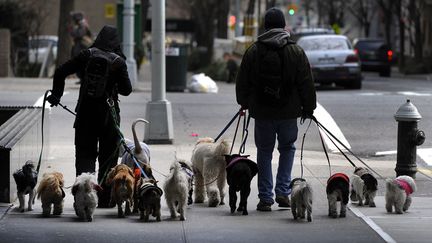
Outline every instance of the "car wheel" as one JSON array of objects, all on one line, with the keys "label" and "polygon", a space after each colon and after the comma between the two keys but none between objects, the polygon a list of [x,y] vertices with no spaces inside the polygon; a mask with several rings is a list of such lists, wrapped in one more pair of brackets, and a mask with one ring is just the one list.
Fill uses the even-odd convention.
[{"label": "car wheel", "polygon": [[352,89],[361,89],[362,85],[362,80],[360,79],[356,80],[354,80],[348,83],[345,83],[344,86],[345,88]]},{"label": "car wheel", "polygon": [[380,70],[379,75],[379,76],[384,77],[390,77],[391,75],[391,68],[390,67]]}]

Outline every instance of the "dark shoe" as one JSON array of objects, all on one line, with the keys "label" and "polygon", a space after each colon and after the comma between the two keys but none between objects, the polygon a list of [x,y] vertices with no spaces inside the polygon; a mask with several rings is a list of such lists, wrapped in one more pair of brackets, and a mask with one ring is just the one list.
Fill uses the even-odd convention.
[{"label": "dark shoe", "polygon": [[267,203],[260,200],[258,204],[257,205],[257,211],[271,211],[271,205],[272,205],[271,203]]},{"label": "dark shoe", "polygon": [[290,207],[290,200],[288,196],[283,196],[277,195],[275,200],[279,207]]}]

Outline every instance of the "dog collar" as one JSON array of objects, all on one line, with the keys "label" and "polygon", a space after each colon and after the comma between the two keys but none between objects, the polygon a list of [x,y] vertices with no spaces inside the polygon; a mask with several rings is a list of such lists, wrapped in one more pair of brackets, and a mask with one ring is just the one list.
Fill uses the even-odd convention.
[{"label": "dog collar", "polygon": [[413,189],[412,188],[409,184],[409,183],[404,180],[398,179],[396,179],[396,181],[401,188],[405,190],[406,194],[409,195],[413,193]]},{"label": "dog collar", "polygon": [[189,177],[193,177],[194,175],[193,171],[186,167],[181,167]]},{"label": "dog collar", "polygon": [[155,189],[159,194],[161,197],[163,193],[162,189],[152,183],[146,182],[142,184],[140,188],[140,193],[143,194],[149,190],[151,189]]},{"label": "dog collar", "polygon": [[328,183],[334,179],[339,178],[343,179],[344,180],[348,183],[349,183],[349,178],[346,174],[342,173],[337,173],[333,174],[328,180],[327,183]]}]

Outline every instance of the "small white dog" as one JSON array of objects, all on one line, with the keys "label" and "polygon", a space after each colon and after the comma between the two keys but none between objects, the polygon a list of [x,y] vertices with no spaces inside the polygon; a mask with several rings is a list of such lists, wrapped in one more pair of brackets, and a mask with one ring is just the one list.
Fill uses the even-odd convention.
[{"label": "small white dog", "polygon": [[98,186],[97,180],[95,175],[90,173],[83,173],[77,177],[75,182],[72,188],[72,194],[74,197],[74,202],[73,206],[76,214],[80,219],[84,219],[90,222],[93,220],[93,216],[97,203],[98,199],[97,195],[97,191],[103,191],[99,184]]},{"label": "small white dog", "polygon": [[397,177],[396,179],[390,179],[390,178],[386,180],[386,192],[385,196],[386,202],[386,209],[388,213],[391,213],[394,206],[396,214],[401,214],[409,209],[412,201],[411,194],[416,191],[416,184],[413,178],[409,176],[402,175]]},{"label": "small white dog", "polygon": [[363,205],[363,199],[365,205],[369,205],[371,207],[376,207],[374,200],[376,195],[378,183],[377,179],[366,169],[362,167],[357,167],[354,172],[354,173],[351,177],[351,192],[350,197],[351,201],[358,201],[358,205],[361,206]]},{"label": "small white dog", "polygon": [[225,194],[224,190],[226,181],[226,171],[225,167],[226,165],[224,155],[229,154],[230,144],[227,140],[222,140],[216,144],[212,138],[202,138],[197,141],[191,160],[196,178],[195,187],[195,203],[203,203],[205,199],[205,194],[207,191],[208,203],[209,207],[215,207],[220,204],[220,205],[224,205],[224,198]]},{"label": "small white dog", "polygon": [[177,160],[172,163],[170,168],[170,172],[167,177],[164,184],[165,199],[170,210],[171,218],[177,218],[176,210],[180,215],[180,220],[184,221],[186,218],[185,216],[189,193],[192,188],[193,174],[191,165],[184,160]]},{"label": "small white dog", "polygon": [[40,199],[42,203],[43,215],[45,217],[49,217],[51,212],[51,205],[54,205],[53,215],[61,215],[63,211],[63,203],[65,195],[63,188],[64,184],[63,174],[59,172],[52,172],[50,173],[45,173],[38,187],[37,191],[38,195],[38,199]]},{"label": "small white dog", "polygon": [[291,190],[291,209],[293,216],[295,220],[299,218],[304,220],[307,211],[307,221],[312,222],[312,201],[313,195],[311,186],[307,183],[305,179],[301,178],[296,178],[291,181],[290,186]]}]

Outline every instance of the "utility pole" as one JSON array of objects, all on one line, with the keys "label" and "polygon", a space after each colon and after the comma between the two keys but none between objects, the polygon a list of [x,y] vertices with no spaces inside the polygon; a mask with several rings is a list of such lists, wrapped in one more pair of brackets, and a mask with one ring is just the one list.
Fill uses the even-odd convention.
[{"label": "utility pole", "polygon": [[173,124],[171,103],[166,98],[166,84],[165,61],[165,0],[152,0],[152,51],[152,59],[151,63],[152,75],[152,88],[151,101],[147,103],[146,112],[146,117],[149,122],[145,132],[144,141],[149,144],[173,144]]},{"label": "utility pole", "polygon": [[137,76],[137,67],[136,62],[134,58],[134,17],[135,13],[134,8],[135,8],[135,4],[134,0],[124,0],[123,5],[124,3],[123,18],[123,51],[127,59],[126,62],[129,78],[134,89],[136,88]]}]

